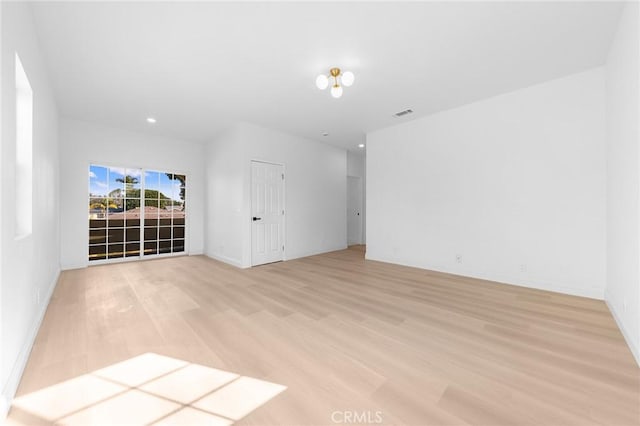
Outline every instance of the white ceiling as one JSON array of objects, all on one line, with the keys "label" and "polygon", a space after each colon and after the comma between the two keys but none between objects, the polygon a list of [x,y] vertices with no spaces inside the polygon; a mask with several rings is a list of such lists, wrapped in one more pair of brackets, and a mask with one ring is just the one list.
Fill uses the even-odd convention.
[{"label": "white ceiling", "polygon": [[[366,132],[603,64],[622,6],[617,3],[542,2],[522,3],[488,2],[439,3],[187,3],[155,2],[133,3],[46,3],[33,3],[34,16],[62,115],[130,129],[205,142],[235,121],[247,121],[351,149],[364,140]],[[315,87],[315,76],[335,65],[355,72],[356,82],[337,100]],[[391,115],[410,107],[416,113],[400,120]],[[157,124],[150,125],[144,120],[149,116],[157,117]]]}]

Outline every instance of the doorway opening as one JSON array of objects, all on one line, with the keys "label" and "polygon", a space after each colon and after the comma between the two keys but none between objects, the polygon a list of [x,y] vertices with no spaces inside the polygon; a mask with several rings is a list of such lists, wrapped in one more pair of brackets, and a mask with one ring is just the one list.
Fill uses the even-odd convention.
[{"label": "doorway opening", "polygon": [[347,240],[348,246],[363,244],[363,201],[364,199],[362,178],[353,176],[347,176]]}]

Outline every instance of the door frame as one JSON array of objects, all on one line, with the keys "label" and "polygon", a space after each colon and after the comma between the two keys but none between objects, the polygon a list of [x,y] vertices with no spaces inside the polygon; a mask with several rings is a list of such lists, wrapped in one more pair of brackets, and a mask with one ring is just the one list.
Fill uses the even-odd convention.
[{"label": "door frame", "polygon": [[[362,245],[364,238],[364,226],[363,213],[365,202],[365,194],[364,181],[362,177],[358,176],[351,175],[347,175],[346,183],[347,187],[347,211],[349,207],[349,179],[358,179],[359,184],[360,196],[360,205],[358,206],[359,212],[360,221],[359,242],[356,243],[356,245]],[[349,246],[349,237],[348,216],[347,219],[347,246]]]},{"label": "door frame", "polygon": [[252,163],[256,162],[279,166],[282,166],[282,171],[285,176],[282,186],[282,195],[284,214],[282,217],[282,235],[284,248],[282,258],[282,262],[287,260],[286,252],[287,248],[286,239],[286,219],[287,215],[286,200],[286,184],[288,177],[286,170],[286,166],[284,163],[258,158],[251,158],[248,165],[249,169],[249,206],[247,216],[247,220],[249,228],[249,248],[248,252],[249,258],[249,267],[260,266],[260,265],[253,265],[253,229],[252,225],[253,199],[253,172]]}]

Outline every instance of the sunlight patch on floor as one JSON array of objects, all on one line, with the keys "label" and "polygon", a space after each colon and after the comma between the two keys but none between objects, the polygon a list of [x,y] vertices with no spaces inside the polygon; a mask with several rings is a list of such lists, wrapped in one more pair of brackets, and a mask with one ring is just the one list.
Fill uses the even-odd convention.
[{"label": "sunlight patch on floor", "polygon": [[233,420],[239,420],[254,410],[256,406],[260,406],[267,402],[285,389],[284,386],[247,377],[241,377],[217,391],[206,396],[193,404],[194,407],[199,408],[205,411],[216,413]]},{"label": "sunlight patch on floor", "polygon": [[135,387],[187,365],[187,362],[168,357],[151,353],[147,353],[96,371],[92,374],[96,376],[128,386]]},{"label": "sunlight patch on floor", "polygon": [[143,390],[155,395],[179,402],[183,404],[188,404],[209,393],[213,390],[225,385],[239,377],[237,374],[206,367],[199,365],[192,364],[152,381],[140,387]]},{"label": "sunlight patch on floor", "polygon": [[75,412],[127,390],[128,388],[90,375],[83,375],[15,399],[13,405],[46,420],[53,421],[61,418],[70,413]]},{"label": "sunlight patch on floor", "polygon": [[[66,425],[200,425],[227,426],[244,417],[285,390],[285,386],[152,353],[147,353],[127,360],[19,397],[14,400],[13,406],[23,413],[51,423]],[[20,425],[19,419],[14,418],[7,424]]]}]

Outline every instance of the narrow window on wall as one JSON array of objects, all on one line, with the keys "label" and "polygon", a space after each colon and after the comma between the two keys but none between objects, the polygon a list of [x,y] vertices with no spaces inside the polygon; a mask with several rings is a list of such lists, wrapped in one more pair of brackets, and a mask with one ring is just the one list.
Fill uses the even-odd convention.
[{"label": "narrow window on wall", "polygon": [[33,158],[32,153],[33,119],[33,91],[19,57],[16,52],[15,59],[16,116],[16,159],[15,188],[16,238],[21,238],[30,235],[32,231],[32,204],[33,200],[32,173]]}]

